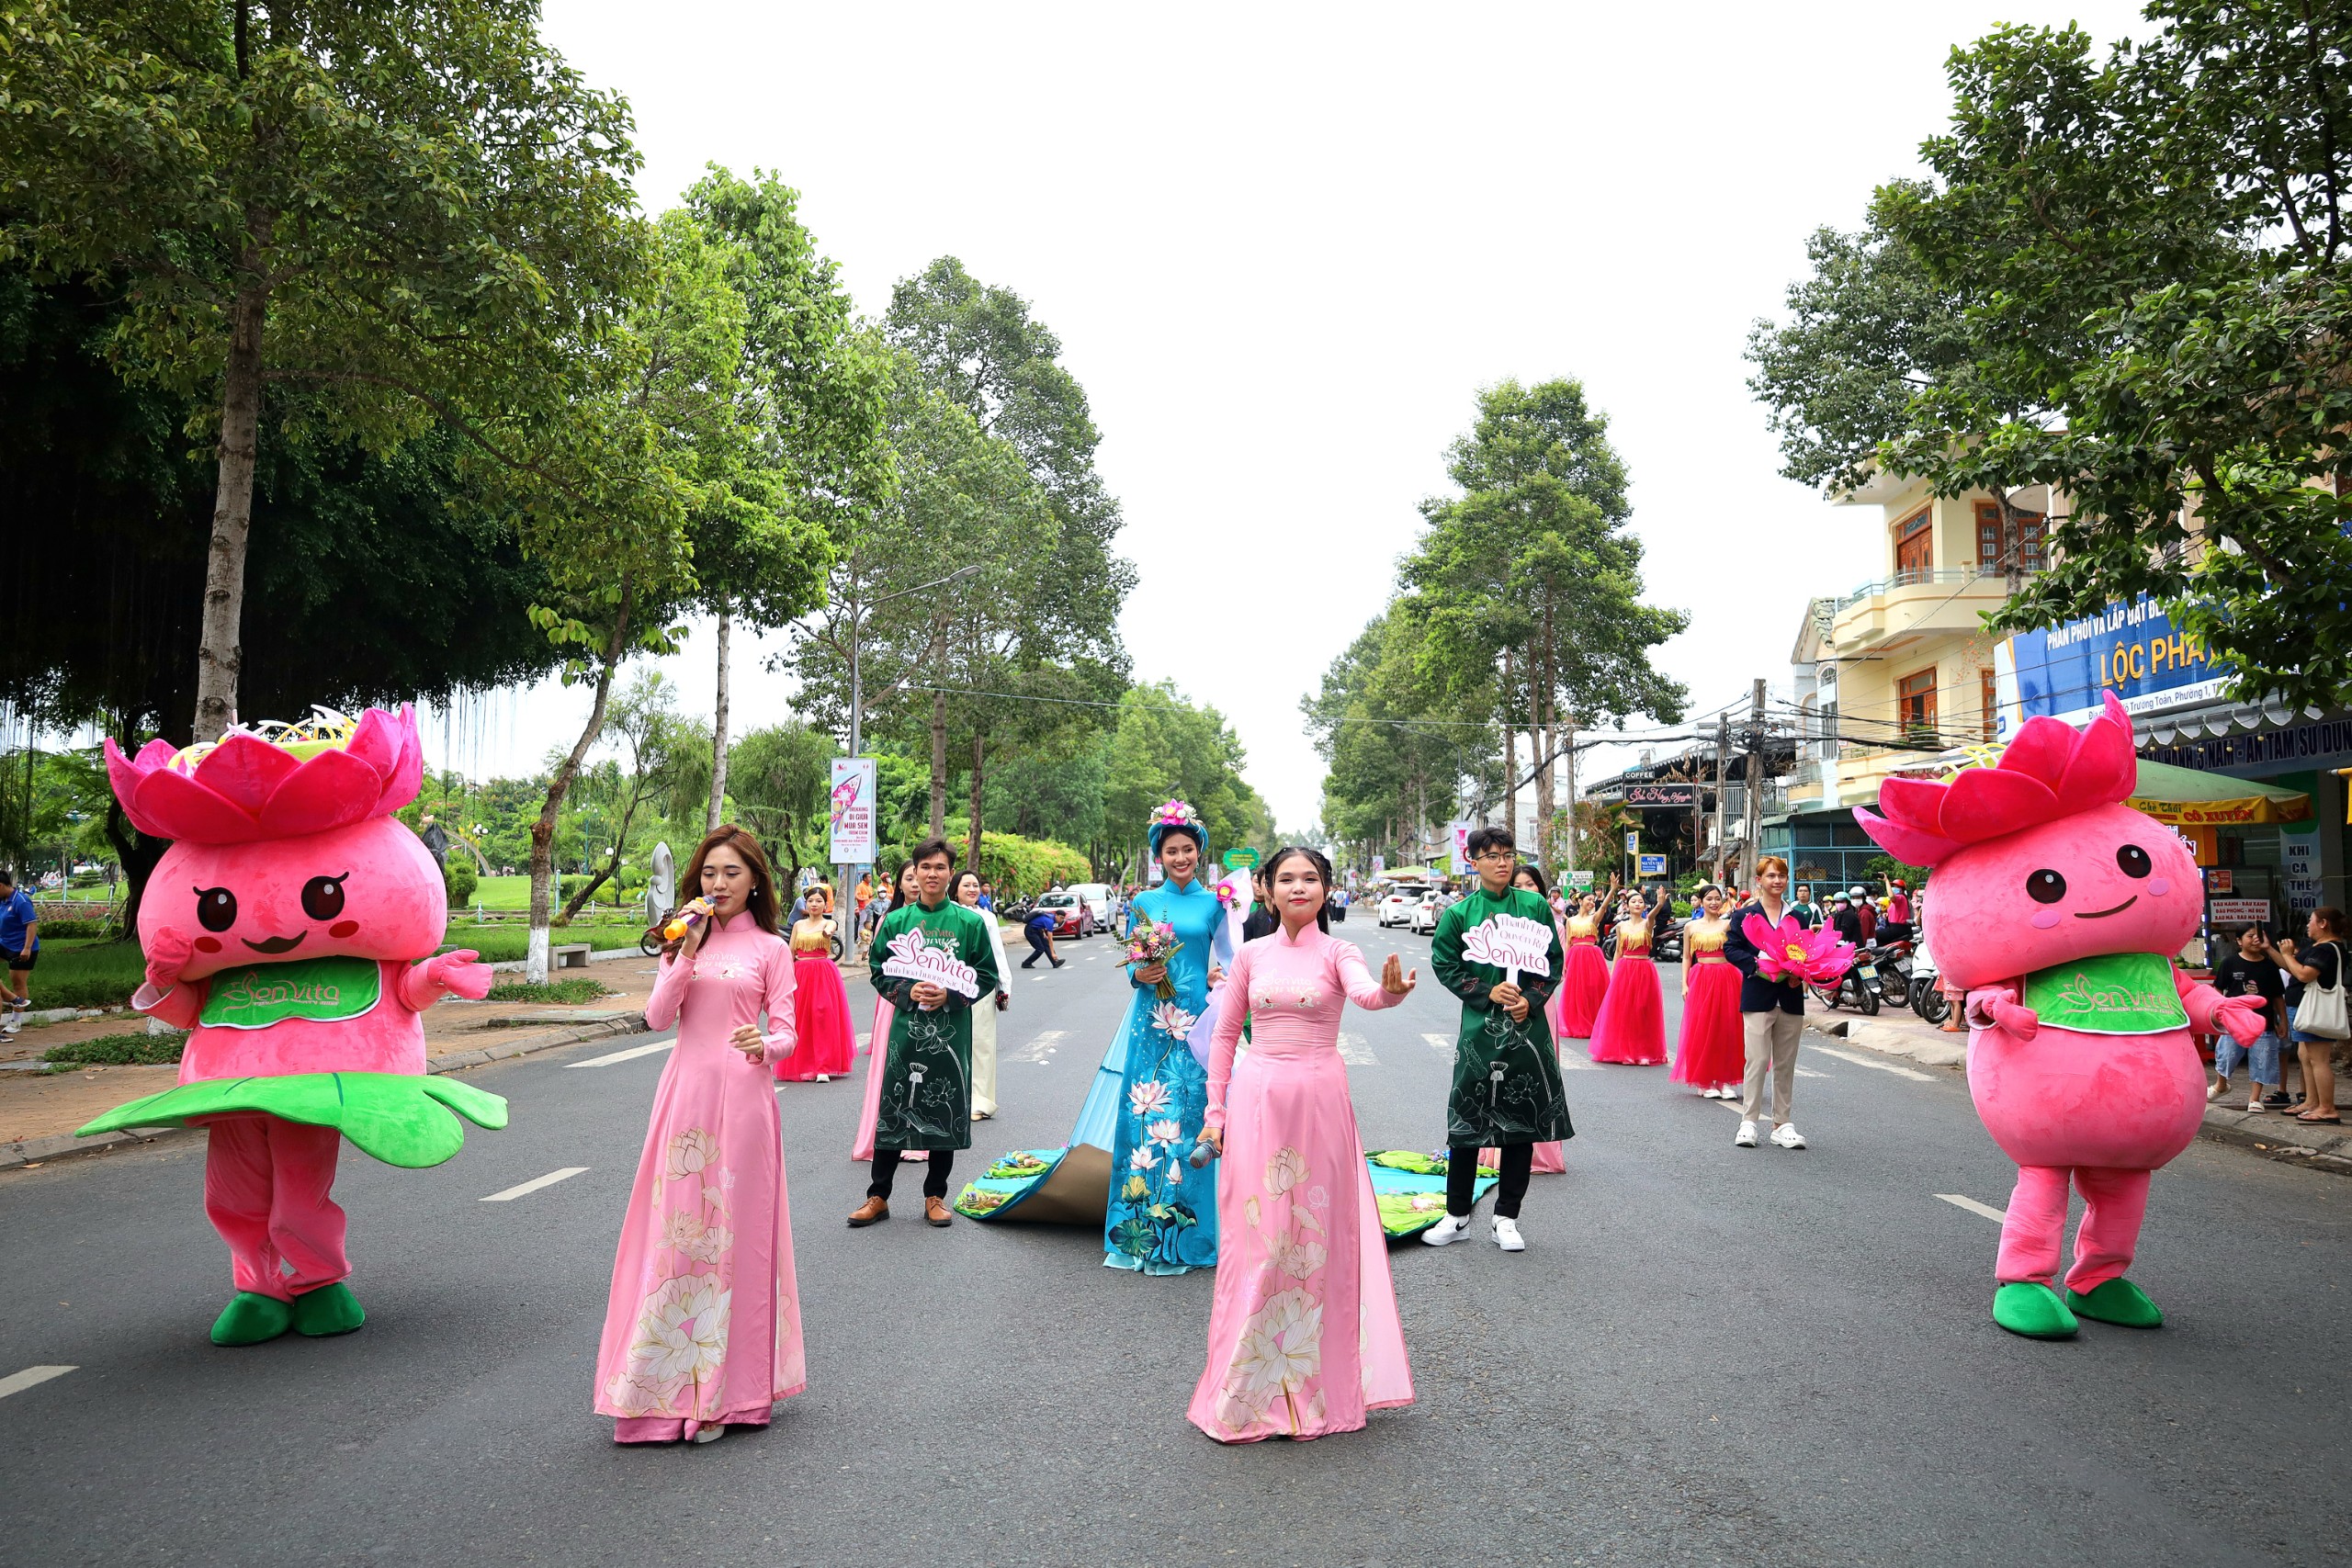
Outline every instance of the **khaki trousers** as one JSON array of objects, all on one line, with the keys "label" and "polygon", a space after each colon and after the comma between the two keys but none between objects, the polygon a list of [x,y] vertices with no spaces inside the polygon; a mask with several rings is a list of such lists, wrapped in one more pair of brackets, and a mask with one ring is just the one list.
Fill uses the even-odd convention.
[{"label": "khaki trousers", "polygon": [[1764,1111],[1766,1071],[1770,1070],[1774,1093],[1774,1121],[1789,1122],[1803,1016],[1777,1010],[1742,1014],[1746,1051],[1742,1115],[1746,1121],[1760,1120]]}]

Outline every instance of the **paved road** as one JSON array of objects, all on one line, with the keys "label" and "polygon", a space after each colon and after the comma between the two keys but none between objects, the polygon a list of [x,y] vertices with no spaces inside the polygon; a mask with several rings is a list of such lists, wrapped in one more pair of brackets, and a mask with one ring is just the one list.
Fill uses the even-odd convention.
[{"label": "paved road", "polygon": [[[0,1398],[0,1562],[14,1563],[2329,1563],[2345,1560],[2348,1183],[2200,1143],[2158,1180],[2138,1277],[2170,1314],[2158,1334],[2089,1327],[2076,1343],[2037,1345],[2004,1336],[1987,1318],[1996,1224],[1937,1194],[2002,1205],[2011,1170],[1980,1131],[1957,1076],[1807,1046],[1797,1109],[1811,1151],[1734,1150],[1732,1112],[1669,1088],[1661,1069],[1584,1068],[1567,1077],[1577,1126],[1566,1177],[1537,1178],[1523,1217],[1531,1249],[1399,1247],[1393,1258],[1419,1402],[1331,1440],[1221,1449],[1182,1419],[1200,1363],[1212,1279],[1149,1280],[1102,1268],[1092,1236],[1046,1227],[843,1227],[864,1177],[846,1158],[857,1086],[788,1086],[781,1092],[812,1383],[765,1431],[696,1449],[616,1450],[587,1399],[610,1262],[661,1052],[593,1067],[625,1040],[507,1063],[471,1077],[514,1100],[514,1122],[432,1172],[398,1172],[350,1155],[342,1184],[369,1325],[353,1337],[219,1351],[203,1336],[227,1292],[225,1258],[201,1217],[198,1140],[0,1177],[0,1378],[34,1364],[80,1369]],[[1019,975],[998,1122],[981,1124],[974,1156],[1061,1141],[1125,994],[1103,942],[1060,973]],[[1452,1017],[1432,987],[1392,1013],[1350,1017],[1354,1093],[1372,1144],[1429,1148],[1439,1140]],[[1348,925],[1373,959],[1427,941]],[[500,1204],[481,1198],[570,1166],[586,1171]]]}]

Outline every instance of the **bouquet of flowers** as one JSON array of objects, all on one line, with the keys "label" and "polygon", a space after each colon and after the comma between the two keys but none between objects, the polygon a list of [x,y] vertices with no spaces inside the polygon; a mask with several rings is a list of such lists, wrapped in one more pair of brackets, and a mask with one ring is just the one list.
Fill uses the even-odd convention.
[{"label": "bouquet of flowers", "polygon": [[[1125,962],[1138,968],[1163,963],[1182,948],[1171,924],[1145,918],[1138,920],[1126,941]],[[1155,994],[1160,1000],[1171,1000],[1175,995],[1173,985],[1164,977],[1155,986]]]},{"label": "bouquet of flowers", "polygon": [[1792,975],[1815,984],[1832,984],[1843,976],[1855,960],[1855,946],[1838,938],[1830,927],[1804,930],[1792,915],[1786,915],[1777,927],[1767,922],[1759,912],[1747,916],[1742,930],[1758,951],[1758,973],[1776,981]]}]

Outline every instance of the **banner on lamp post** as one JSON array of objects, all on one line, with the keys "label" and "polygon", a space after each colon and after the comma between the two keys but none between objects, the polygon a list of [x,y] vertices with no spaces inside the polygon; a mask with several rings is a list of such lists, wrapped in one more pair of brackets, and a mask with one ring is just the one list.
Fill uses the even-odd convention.
[{"label": "banner on lamp post", "polygon": [[876,761],[872,757],[844,757],[832,759],[831,793],[829,797],[830,860],[837,865],[864,865],[872,863],[876,855]]}]

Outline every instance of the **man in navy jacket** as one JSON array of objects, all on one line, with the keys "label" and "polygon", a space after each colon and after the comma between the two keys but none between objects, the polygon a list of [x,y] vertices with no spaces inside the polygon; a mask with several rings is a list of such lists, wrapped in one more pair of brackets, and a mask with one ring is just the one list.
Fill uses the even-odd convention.
[{"label": "man in navy jacket", "polygon": [[1758,951],[1744,928],[1748,915],[1759,914],[1769,925],[1777,925],[1790,910],[1783,898],[1789,881],[1788,864],[1778,856],[1765,856],[1757,864],[1758,897],[1738,907],[1730,914],[1724,955],[1744,975],[1740,1000],[1746,1051],[1741,1122],[1734,1143],[1741,1148],[1757,1147],[1768,1069],[1772,1079],[1774,1127],[1770,1136],[1776,1146],[1794,1150],[1808,1146],[1791,1121],[1791,1105],[1804,1002],[1804,986],[1793,976],[1777,980],[1758,973]]}]

